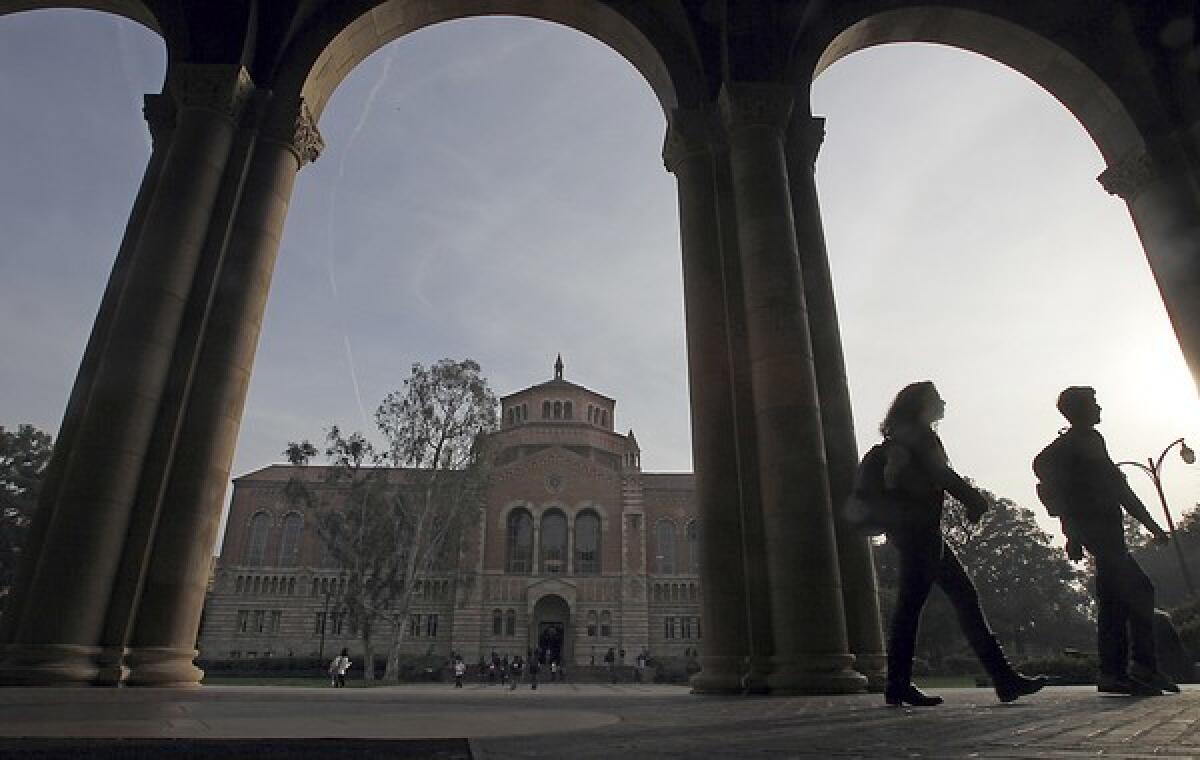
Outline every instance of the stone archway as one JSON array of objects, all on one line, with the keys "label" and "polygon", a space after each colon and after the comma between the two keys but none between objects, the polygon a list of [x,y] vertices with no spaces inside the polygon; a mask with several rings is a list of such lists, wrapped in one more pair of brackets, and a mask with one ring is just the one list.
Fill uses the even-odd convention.
[{"label": "stone archway", "polygon": [[[192,686],[198,682],[194,644],[226,484],[281,234],[297,170],[318,156],[324,143],[315,125],[330,94],[356,64],[384,44],[428,24],[482,14],[514,14],[565,24],[611,46],[643,74],[669,121],[663,156],[678,185],[696,497],[702,521],[705,653],[695,689],[706,692],[835,693],[862,690],[882,651],[866,539],[847,534],[834,515],[856,458],[838,332],[812,171],[823,125],[806,111],[807,83],[837,34],[885,11],[928,4],[917,0],[682,2],[633,3],[610,0],[369,0],[234,4],[154,0],[45,3],[34,0],[0,0],[0,12],[55,5],[96,6],[157,23],[171,51],[167,87],[147,100],[155,151],[130,221],[128,267],[116,267],[66,414],[32,531],[35,539],[3,624],[0,682],[18,684]],[[1015,3],[1010,12],[1063,48],[1082,47],[1085,68],[1105,72],[1105,62],[1121,61],[1120,70],[1102,77],[1133,116],[1146,150],[1126,155],[1110,146],[1106,186],[1128,202],[1190,365],[1200,377],[1200,197],[1200,132],[1194,108],[1176,82],[1193,43],[1159,56],[1160,28],[1144,21],[1160,9],[1125,0],[1104,4],[1065,0],[1030,15]],[[644,548],[635,541],[622,558],[634,575],[647,573]],[[845,37],[842,51],[886,37],[865,26]],[[631,510],[621,521],[636,536],[645,515]],[[1107,129],[1113,147],[1129,136],[1117,119]],[[963,10],[997,4],[955,0]]]}]

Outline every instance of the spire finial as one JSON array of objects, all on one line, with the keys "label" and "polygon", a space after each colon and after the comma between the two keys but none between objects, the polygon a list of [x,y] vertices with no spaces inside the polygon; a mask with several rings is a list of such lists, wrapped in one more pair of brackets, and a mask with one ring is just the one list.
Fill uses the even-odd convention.
[{"label": "spire finial", "polygon": [[557,357],[556,361],[554,365],[555,375],[555,380],[563,380],[563,372],[564,366],[560,352]]}]

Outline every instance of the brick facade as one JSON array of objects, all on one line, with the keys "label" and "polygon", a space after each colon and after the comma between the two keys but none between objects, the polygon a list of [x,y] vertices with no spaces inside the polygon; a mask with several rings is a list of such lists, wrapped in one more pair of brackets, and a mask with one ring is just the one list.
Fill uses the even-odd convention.
[{"label": "brick facade", "polygon": [[[628,663],[642,650],[658,656],[682,656],[688,649],[700,649],[699,524],[695,515],[693,475],[641,472],[641,451],[633,434],[615,433],[615,401],[561,378],[561,364],[554,379],[501,398],[501,426],[493,440],[496,459],[480,520],[463,535],[457,571],[425,579],[411,609],[410,632],[403,649],[409,654],[460,654],[471,662],[488,653],[516,654],[555,638],[545,631],[561,627],[561,657],[571,664],[601,664],[608,649],[624,650]],[[312,516],[287,505],[282,488],[293,476],[322,489],[323,467],[274,465],[235,479],[230,512],[199,636],[200,659],[307,656],[360,647],[356,637],[329,605],[340,573],[324,555]],[[386,652],[387,640],[376,640],[376,654]],[[326,625],[323,644],[319,621]],[[388,477],[404,479],[402,470]]]}]

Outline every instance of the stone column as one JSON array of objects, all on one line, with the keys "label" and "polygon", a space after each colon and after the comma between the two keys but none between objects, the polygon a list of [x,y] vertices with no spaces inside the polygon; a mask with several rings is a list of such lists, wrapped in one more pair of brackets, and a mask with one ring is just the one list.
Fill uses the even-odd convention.
[{"label": "stone column", "polygon": [[1098,178],[1103,187],[1126,202],[1179,342],[1195,383],[1200,389],[1200,179],[1189,174],[1184,150],[1171,138],[1164,138],[1145,152],[1129,156],[1105,170]]},{"label": "stone column", "polygon": [[283,115],[272,113],[255,146],[221,265],[216,273],[216,286],[194,369],[176,449],[186,454],[176,457],[168,474],[152,551],[128,653],[128,685],[157,686],[195,685],[204,674],[194,666],[196,634],[204,601],[208,572],[272,275],[295,177],[301,165],[316,158],[323,144],[309,113],[303,104],[270,106]]},{"label": "stone column", "polygon": [[849,647],[855,658],[855,669],[867,677],[870,689],[883,689],[885,662],[875,569],[870,540],[847,525],[841,508],[852,491],[858,460],[852,410],[832,280],[814,175],[816,156],[824,137],[824,119],[797,114],[792,117],[786,142],[791,194],[805,298],[808,310],[827,466]]},{"label": "stone column", "polygon": [[700,672],[692,678],[692,689],[699,693],[739,693],[746,690],[764,691],[769,641],[765,599],[761,597],[757,615],[751,611],[746,520],[747,495],[741,485],[757,474],[742,471],[746,457],[741,448],[755,445],[737,417],[735,377],[732,361],[730,310],[726,291],[732,253],[725,249],[732,235],[722,228],[722,217],[730,217],[721,201],[723,147],[718,145],[718,127],[713,110],[676,110],[672,115],[663,152],[666,166],[677,178],[681,232],[696,503],[701,524],[701,575],[704,636]]},{"label": "stone column", "polygon": [[761,494],[774,640],[773,670],[767,685],[775,693],[836,693],[862,691],[866,679],[851,669],[853,657],[848,651],[816,381],[783,146],[784,130],[791,114],[792,98],[789,89],[774,84],[725,84],[719,104],[728,137],[743,278],[750,370],[754,402]]},{"label": "stone column", "polygon": [[0,620],[0,643],[9,643],[23,615],[27,600],[26,588],[36,567],[46,533],[56,507],[59,483],[87,408],[97,369],[110,335],[114,316],[128,280],[128,272],[144,226],[147,210],[154,196],[174,129],[175,109],[171,96],[163,94],[145,95],[143,111],[151,132],[153,148],[120,245],[66,408],[55,442],[54,452],[43,478],[45,484],[39,496],[39,504],[23,549],[22,562],[4,615]]},{"label": "stone column", "polygon": [[239,66],[179,64],[172,71],[167,84],[178,110],[177,124],[128,274],[96,373],[88,405],[56,485],[57,501],[28,590],[30,599],[54,600],[54,604],[28,605],[6,653],[0,679],[9,683],[91,684],[98,672],[97,656],[108,603],[122,555],[124,539],[174,351],[177,336],[242,103],[252,88],[247,73]]}]

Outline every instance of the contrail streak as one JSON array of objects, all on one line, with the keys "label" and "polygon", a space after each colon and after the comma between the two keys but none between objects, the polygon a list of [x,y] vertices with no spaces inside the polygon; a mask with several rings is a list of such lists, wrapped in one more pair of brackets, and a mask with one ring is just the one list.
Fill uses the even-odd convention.
[{"label": "contrail streak", "polygon": [[337,314],[343,336],[350,378],[363,425],[364,433],[370,426],[363,402],[355,364],[349,332],[346,326],[344,312],[339,307],[339,295],[335,267],[335,237],[334,230],[337,202],[341,183],[344,176],[347,159],[359,135],[365,126],[380,92],[388,77],[394,58],[394,51],[385,58],[382,70],[370,89],[360,114],[340,154],[337,173],[329,198],[326,231],[326,271],[331,293],[335,313]]}]

